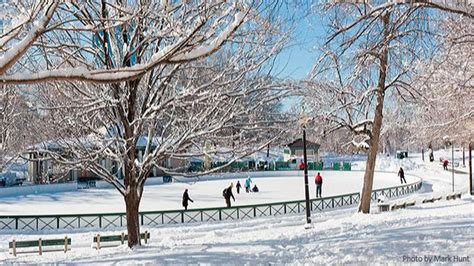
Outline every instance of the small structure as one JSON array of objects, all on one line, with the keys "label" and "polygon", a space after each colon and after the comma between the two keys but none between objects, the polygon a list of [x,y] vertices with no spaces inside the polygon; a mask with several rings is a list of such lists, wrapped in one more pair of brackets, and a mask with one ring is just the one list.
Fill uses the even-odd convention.
[{"label": "small structure", "polygon": [[397,150],[396,153],[396,157],[397,159],[401,159],[408,158],[408,151],[404,150],[400,151],[402,150]]},{"label": "small structure", "polygon": [[[67,144],[74,145],[73,141],[65,140],[59,141],[49,141],[38,144],[32,147],[27,150],[27,155],[29,159],[28,166],[28,181],[37,184],[45,183],[66,182],[76,181],[81,182],[87,182],[95,180],[100,180],[100,177],[88,169],[84,169],[76,167],[73,168],[64,166],[56,162],[50,157],[49,152],[53,152],[67,156],[67,152],[64,148]],[[123,172],[119,162],[109,158],[105,157],[98,160],[98,163],[103,167],[109,171],[119,179],[124,179]],[[173,169],[186,169],[188,162],[186,159],[168,157],[156,163],[160,166]],[[141,161],[145,152],[147,143],[147,137],[140,135],[136,147],[136,154],[139,161]],[[157,167],[153,167],[150,172],[150,176],[166,176],[165,172]],[[154,140],[151,149],[154,149],[158,146]]]},{"label": "small structure", "polygon": [[[295,157],[303,157],[303,151],[304,147],[302,138],[299,138],[286,145],[286,147],[284,151],[284,160],[287,161]],[[309,161],[319,162],[320,161],[319,150],[320,145],[316,143],[307,140],[306,143],[307,157]]]}]

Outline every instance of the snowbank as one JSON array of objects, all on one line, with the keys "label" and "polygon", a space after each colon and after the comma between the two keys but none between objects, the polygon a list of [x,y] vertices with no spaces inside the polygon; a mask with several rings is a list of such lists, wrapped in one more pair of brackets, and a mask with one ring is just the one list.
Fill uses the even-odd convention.
[{"label": "snowbank", "polygon": [[[315,228],[304,230],[304,215],[270,217],[239,221],[141,228],[151,232],[151,240],[149,244],[129,251],[125,246],[98,250],[91,248],[92,237],[97,231],[75,232],[66,233],[72,240],[72,250],[67,253],[59,252],[38,254],[21,254],[16,258],[9,254],[7,245],[14,235],[4,234],[0,235],[0,262],[7,264],[22,263],[74,263],[92,265],[139,264],[171,264],[175,265],[194,264],[209,264],[213,265],[232,264],[310,264],[384,264],[398,265],[406,263],[414,256],[421,256],[422,260],[431,259],[435,256],[449,256],[470,257],[471,263],[473,258],[474,232],[472,221],[474,216],[473,199],[465,196],[461,200],[445,201],[417,206],[402,210],[380,214],[363,215],[354,213],[354,209],[341,210],[315,214],[312,218]],[[66,234],[44,234],[16,235],[15,239],[62,238]],[[100,233],[104,235],[119,234],[123,231],[103,229]]]},{"label": "snowbank", "polygon": [[[413,262],[421,264],[434,263],[437,256],[453,259],[465,260],[462,265],[471,265],[474,258],[474,207],[474,197],[464,194],[460,200],[444,201],[419,205],[392,212],[364,215],[355,213],[355,208],[311,214],[314,228],[304,230],[304,215],[267,217],[247,220],[186,224],[141,228],[151,231],[151,242],[146,246],[130,250],[124,246],[97,251],[91,248],[92,238],[97,229],[44,234],[27,234],[23,235],[4,233],[0,235],[0,263],[8,264],[25,263],[79,263],[91,265],[140,264],[251,264],[380,264],[398,265]],[[430,163],[411,158],[416,167],[409,171],[423,176],[424,192],[409,196],[418,200],[435,195],[445,195],[451,192],[451,173],[443,170],[439,163]],[[41,257],[36,254],[22,254],[15,258],[8,253],[8,242],[12,239],[62,238],[66,234],[73,239],[71,252],[44,253]],[[457,174],[455,178],[455,191],[466,189],[467,175]],[[103,229],[99,231],[103,235],[119,234],[123,231],[112,229]],[[393,158],[391,162],[384,162],[387,167],[399,166],[398,162],[407,163]],[[99,200],[108,197],[102,194],[93,196]],[[340,187],[350,184],[339,181]],[[70,202],[65,201],[61,204],[69,206]]]},{"label": "snowbank", "polygon": [[[382,155],[378,155],[376,160],[375,171],[385,171],[398,172],[401,166],[405,171],[411,171],[416,169],[420,166],[409,158],[399,159],[395,159],[391,157],[386,157]],[[365,170],[366,165],[366,161],[361,161],[352,163],[352,169],[357,170]]]}]

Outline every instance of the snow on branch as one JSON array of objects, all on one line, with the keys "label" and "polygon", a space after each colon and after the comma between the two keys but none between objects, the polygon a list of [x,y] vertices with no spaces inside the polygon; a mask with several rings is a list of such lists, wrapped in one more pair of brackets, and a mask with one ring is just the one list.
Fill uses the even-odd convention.
[{"label": "snow on branch", "polygon": [[[198,19],[198,22],[192,27],[187,29],[174,43],[166,45],[153,54],[147,62],[130,66],[126,66],[109,69],[99,69],[91,70],[84,67],[62,68],[29,73],[19,73],[11,75],[5,75],[5,71],[16,61],[10,58],[17,59],[22,55],[35,39],[44,26],[36,31],[32,32],[28,38],[21,42],[22,53],[19,53],[14,49],[9,50],[2,60],[4,63],[3,72],[0,71],[0,80],[5,84],[28,84],[49,81],[59,81],[57,80],[69,81],[73,80],[96,83],[107,83],[125,81],[133,79],[142,76],[152,69],[160,65],[172,63],[192,61],[209,55],[215,52],[225,43],[244,21],[248,11],[247,7],[242,10],[237,10],[233,16],[233,20],[210,41],[201,40],[196,43],[190,43],[209,20],[207,19]],[[50,16],[45,16],[45,18],[50,18]],[[240,9],[235,6],[234,9]]]},{"label": "snow on branch", "polygon": [[[8,49],[0,58],[0,75],[4,75],[18,60],[22,56],[24,55],[33,43],[37,40],[40,35],[44,33],[46,27],[52,18],[54,14],[59,3],[59,1],[49,1],[45,9],[44,15],[39,21],[35,22],[24,38],[17,43],[10,47]],[[0,47],[2,48],[6,45],[6,41],[11,40],[10,36],[2,36],[2,43],[0,43]],[[16,31],[13,31],[9,34],[16,34]]]}]

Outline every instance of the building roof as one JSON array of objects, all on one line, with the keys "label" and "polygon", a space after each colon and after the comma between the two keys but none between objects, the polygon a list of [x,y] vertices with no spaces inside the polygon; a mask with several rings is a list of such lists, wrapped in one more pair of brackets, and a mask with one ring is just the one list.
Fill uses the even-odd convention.
[{"label": "building roof", "polygon": [[[303,148],[303,142],[302,138],[297,138],[299,139],[296,139],[292,142],[286,145],[291,149],[294,148]],[[312,149],[319,149],[320,145],[321,144],[316,143],[306,140],[306,147]]]}]

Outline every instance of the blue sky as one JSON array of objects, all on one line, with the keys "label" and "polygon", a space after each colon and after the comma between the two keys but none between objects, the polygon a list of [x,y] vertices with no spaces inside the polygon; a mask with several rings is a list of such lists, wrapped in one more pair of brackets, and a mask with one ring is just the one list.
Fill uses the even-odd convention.
[{"label": "blue sky", "polygon": [[[313,15],[297,20],[293,34],[288,45],[278,57],[275,63],[275,71],[278,77],[285,79],[304,79],[311,70],[313,66],[320,56],[318,48],[325,40],[325,34],[324,25],[321,18],[316,14],[311,14]],[[284,110],[288,110],[292,104],[298,103],[298,99],[292,98],[284,101]]]}]

